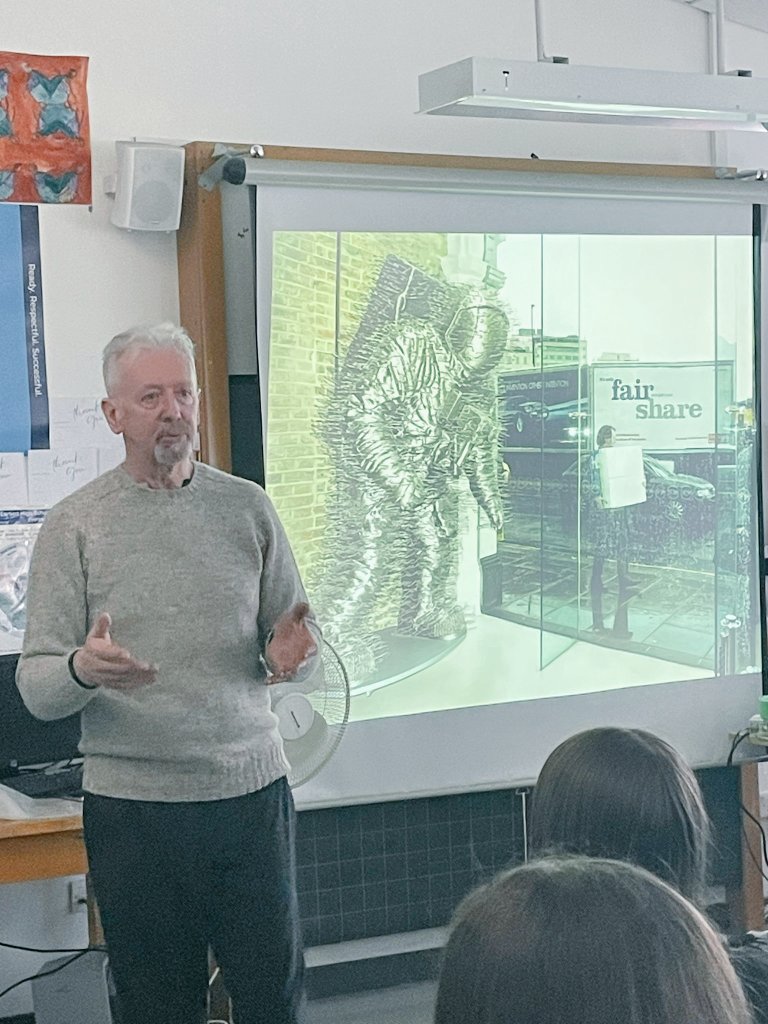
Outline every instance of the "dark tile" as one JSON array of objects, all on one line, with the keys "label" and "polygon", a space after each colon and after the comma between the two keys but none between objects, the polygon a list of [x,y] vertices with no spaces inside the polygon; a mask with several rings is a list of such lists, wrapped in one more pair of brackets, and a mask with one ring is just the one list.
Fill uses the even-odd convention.
[{"label": "dark tile", "polygon": [[383,907],[372,910],[365,911],[365,932],[367,936],[373,936],[385,934],[387,925],[387,916],[386,909]]},{"label": "dark tile", "polygon": [[450,849],[450,859],[452,871],[468,871],[472,863],[472,854],[470,845],[456,846],[452,845]]},{"label": "dark tile", "polygon": [[359,818],[362,831],[365,832],[374,829],[379,829],[383,828],[383,813],[381,804],[361,805],[359,811]]},{"label": "dark tile", "polygon": [[514,835],[514,824],[511,818],[497,816],[492,819],[492,842],[504,841],[510,846]]},{"label": "dark tile", "polygon": [[428,902],[414,902],[412,901],[408,908],[408,925],[409,929],[417,929],[429,927],[430,917],[430,910]]},{"label": "dark tile", "polygon": [[420,878],[408,878],[409,892],[409,900],[417,902],[427,902],[429,895],[429,877],[425,876]]},{"label": "dark tile", "polygon": [[493,846],[490,842],[476,842],[472,844],[472,858],[473,866],[485,869],[491,869],[494,863]]},{"label": "dark tile", "polygon": [[450,842],[451,846],[469,843],[472,833],[471,820],[468,818],[458,821],[451,821],[450,826]]},{"label": "dark tile", "polygon": [[296,833],[297,841],[314,838],[315,833],[314,829],[315,821],[315,812],[309,811],[297,812],[297,822]]},{"label": "dark tile", "polygon": [[362,854],[362,846],[361,833],[357,830],[352,832],[339,834],[338,841],[339,855],[341,859],[354,858],[359,858]]},{"label": "dark tile", "polygon": [[362,885],[344,886],[339,890],[341,899],[341,911],[343,915],[364,909],[364,889]]},{"label": "dark tile", "polygon": [[315,848],[315,839],[299,839],[296,843],[296,856],[297,864],[303,865],[315,863],[316,859]]},{"label": "dark tile", "polygon": [[322,864],[317,865],[317,877],[318,889],[325,889],[338,888],[340,884],[340,879],[339,862],[334,863]]},{"label": "dark tile", "polygon": [[430,874],[438,873],[450,870],[450,858],[448,848],[432,850],[428,850],[428,861]]},{"label": "dark tile", "polygon": [[314,833],[316,837],[336,836],[338,832],[338,813],[335,808],[316,812],[317,816],[314,825]]},{"label": "dark tile", "polygon": [[406,825],[409,829],[413,826],[425,825],[428,820],[428,808],[427,801],[423,799],[415,799],[407,802],[406,807]]},{"label": "dark tile", "polygon": [[309,919],[318,916],[318,911],[317,890],[314,889],[309,891],[298,894],[299,914],[302,919]]},{"label": "dark tile", "polygon": [[386,907],[397,905],[407,904],[409,899],[409,886],[406,879],[389,881],[385,882]]},{"label": "dark tile", "polygon": [[385,870],[387,880],[400,879],[405,878],[409,875],[407,857],[404,855],[385,856]]},{"label": "dark tile", "polygon": [[394,828],[404,828],[406,824],[406,801],[395,801],[383,805],[383,823],[385,829]]},{"label": "dark tile", "polygon": [[453,915],[455,908],[452,899],[443,899],[430,902],[430,927],[438,927],[448,923]]},{"label": "dark tile", "polygon": [[435,797],[428,800],[428,817],[430,823],[439,822],[448,822],[450,819],[450,811],[449,798],[445,797]]},{"label": "dark tile", "polygon": [[451,896],[455,904],[467,893],[475,887],[474,877],[471,871],[453,871],[451,874]]},{"label": "dark tile", "polygon": [[315,838],[316,858],[318,864],[339,861],[339,844],[336,836],[328,836]]},{"label": "dark tile", "polygon": [[473,804],[475,797],[474,793],[456,795],[451,798],[451,821],[462,820],[469,820],[472,813]]},{"label": "dark tile", "polygon": [[379,882],[364,886],[364,906],[366,910],[374,909],[384,907],[386,903],[384,882]]},{"label": "dark tile", "polygon": [[364,937],[365,933],[365,913],[361,910],[342,915],[342,936],[344,940],[349,940]]},{"label": "dark tile", "polygon": [[336,808],[338,830],[340,835],[345,832],[355,831],[359,832],[361,819],[360,814],[360,807],[355,806]]},{"label": "dark tile", "polygon": [[475,797],[472,807],[472,819],[481,817],[490,816],[493,812],[494,801],[496,797],[496,793],[484,792],[475,793]]},{"label": "dark tile", "polygon": [[450,843],[450,824],[447,822],[434,824],[430,823],[428,839],[428,844],[430,849],[437,848],[447,848]]},{"label": "dark tile", "polygon": [[385,854],[395,854],[404,853],[406,848],[406,828],[400,828],[398,829],[386,829],[384,833]]},{"label": "dark tile", "polygon": [[318,912],[320,917],[332,915],[338,916],[341,912],[340,889],[332,889],[330,890],[321,890],[317,892],[318,908]]},{"label": "dark tile", "polygon": [[451,895],[451,874],[447,873],[431,875],[429,881],[429,892],[431,901],[442,899],[450,899]]},{"label": "dark tile", "polygon": [[302,932],[304,945],[308,947],[319,944],[319,928],[317,918],[312,918],[307,920],[302,920],[301,928]]},{"label": "dark tile", "polygon": [[419,826],[406,829],[406,847],[408,851],[422,850],[427,848],[428,844],[429,830],[427,826]]},{"label": "dark tile", "polygon": [[301,893],[317,889],[317,883],[316,868],[313,863],[312,865],[303,865],[297,868],[297,891]]},{"label": "dark tile", "polygon": [[517,811],[519,812],[520,801],[519,797],[515,797],[513,790],[499,790],[483,794],[485,805],[493,815],[509,815]]},{"label": "dark tile", "polygon": [[408,852],[406,859],[408,873],[409,877],[418,877],[428,874],[429,868],[429,856],[427,850],[423,851]]},{"label": "dark tile", "polygon": [[408,905],[398,906],[392,906],[388,905],[386,909],[386,919],[387,933],[392,934],[407,930],[408,928]]},{"label": "dark tile", "polygon": [[510,844],[502,841],[492,843],[493,862],[495,866],[504,867],[511,863],[512,859],[512,850]]},{"label": "dark tile", "polygon": [[318,917],[318,940],[320,944],[334,943],[340,941],[342,936],[342,929],[341,918],[337,916]]},{"label": "dark tile", "polygon": [[385,859],[382,855],[377,857],[366,858],[363,862],[363,880],[366,885],[370,882],[376,882],[383,881],[386,876],[386,870]]},{"label": "dark tile", "polygon": [[383,830],[375,830],[377,831],[363,832],[361,838],[361,843],[362,855],[365,857],[375,855],[383,854],[384,850],[384,834]]},{"label": "dark tile", "polygon": [[363,878],[363,862],[360,858],[353,860],[343,860],[339,861],[340,877],[341,886],[349,886],[362,884]]},{"label": "dark tile", "polygon": [[474,817],[471,822],[471,837],[474,842],[479,843],[490,842],[492,838],[493,830],[492,820],[491,816],[478,819]]}]

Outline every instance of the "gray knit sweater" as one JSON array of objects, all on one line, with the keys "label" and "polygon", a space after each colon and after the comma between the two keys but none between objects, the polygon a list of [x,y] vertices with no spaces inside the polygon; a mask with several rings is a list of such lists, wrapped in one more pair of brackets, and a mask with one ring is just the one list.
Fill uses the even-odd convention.
[{"label": "gray knit sweater", "polygon": [[[271,502],[259,486],[198,463],[189,485],[173,490],[153,489],[138,483],[120,466],[60,502],[47,514],[34,549],[28,590],[28,624],[16,682],[31,713],[50,720],[82,710],[82,751],[85,757],[84,789],[100,795],[156,801],[212,800],[237,796],[259,789],[285,774],[287,767],[258,656],[278,615],[306,598],[291,551]],[[68,654],[83,644],[88,630],[103,610],[112,616],[111,637],[136,657],[160,666],[156,683],[127,693],[107,688],[83,689],[71,678],[67,665]]]}]

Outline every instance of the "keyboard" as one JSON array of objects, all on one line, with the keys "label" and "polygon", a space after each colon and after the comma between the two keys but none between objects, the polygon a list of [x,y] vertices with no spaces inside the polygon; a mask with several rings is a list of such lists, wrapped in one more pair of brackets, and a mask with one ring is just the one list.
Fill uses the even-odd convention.
[{"label": "keyboard", "polygon": [[9,788],[33,798],[58,797],[82,797],[82,765],[75,765],[56,771],[47,771],[43,770],[24,772],[17,775],[0,779],[0,783]]}]

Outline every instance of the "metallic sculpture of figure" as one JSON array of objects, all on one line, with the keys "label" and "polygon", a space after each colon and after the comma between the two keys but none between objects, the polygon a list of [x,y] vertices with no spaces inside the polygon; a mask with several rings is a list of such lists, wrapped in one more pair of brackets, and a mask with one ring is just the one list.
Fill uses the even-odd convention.
[{"label": "metallic sculpture of figure", "polygon": [[336,470],[336,494],[330,514],[330,545],[315,599],[327,634],[338,645],[353,678],[359,679],[374,667],[371,639],[373,614],[382,595],[400,586],[397,631],[411,635],[438,638],[460,635],[466,627],[456,594],[458,546],[458,477],[466,476],[472,495],[497,530],[501,527],[495,369],[504,354],[509,331],[508,316],[483,294],[451,286],[449,304],[428,320],[405,314],[354,342],[336,383],[324,431]]}]

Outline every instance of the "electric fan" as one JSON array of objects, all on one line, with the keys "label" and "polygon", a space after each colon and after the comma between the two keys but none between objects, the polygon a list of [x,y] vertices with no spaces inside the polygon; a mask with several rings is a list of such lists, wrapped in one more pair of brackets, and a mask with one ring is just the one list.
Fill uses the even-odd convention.
[{"label": "electric fan", "polygon": [[289,682],[273,684],[269,687],[273,710],[278,718],[278,727],[283,741],[286,757],[290,765],[288,780],[292,788],[296,788],[314,776],[332,756],[341,740],[349,716],[350,698],[349,681],[343,663],[334,648],[328,641],[321,639],[312,674],[300,682]]}]

